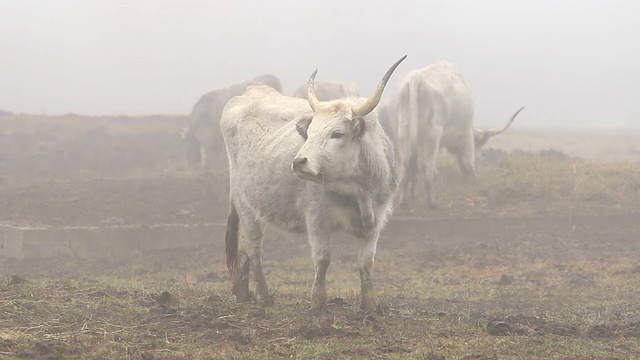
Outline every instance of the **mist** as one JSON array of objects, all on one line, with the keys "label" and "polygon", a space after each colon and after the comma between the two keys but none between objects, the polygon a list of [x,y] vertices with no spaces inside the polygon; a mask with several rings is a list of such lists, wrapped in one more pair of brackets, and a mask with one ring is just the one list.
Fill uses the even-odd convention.
[{"label": "mist", "polygon": [[426,66],[444,58],[460,69],[474,98],[476,125],[487,126],[501,122],[521,106],[527,106],[517,127],[640,128],[640,112],[635,103],[640,92],[639,4],[629,1],[543,1],[528,3],[495,0],[479,2],[469,1],[343,1],[327,0],[320,2],[206,1],[150,0],[128,1],[0,1],[0,109],[21,113],[57,115],[68,113],[99,115],[188,114],[201,94],[269,72],[279,77],[287,94],[306,81],[313,70],[319,69],[317,80],[354,80],[364,97],[371,93],[388,67],[405,54],[409,55],[394,74],[382,100],[386,101],[404,72]]}]

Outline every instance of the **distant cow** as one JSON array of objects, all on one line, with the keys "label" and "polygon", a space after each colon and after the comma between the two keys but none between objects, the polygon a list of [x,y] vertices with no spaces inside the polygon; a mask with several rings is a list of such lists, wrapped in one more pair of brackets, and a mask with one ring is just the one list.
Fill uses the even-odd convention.
[{"label": "distant cow", "polygon": [[440,61],[425,68],[410,71],[402,77],[396,91],[385,108],[388,113],[384,119],[397,147],[401,165],[401,182],[398,201],[401,202],[408,191],[413,195],[419,164],[425,164],[426,185],[429,206],[433,208],[437,207],[434,186],[438,153],[441,146],[456,157],[458,166],[465,176],[476,177],[475,160],[476,152],[492,137],[505,131],[524,107],[520,109],[501,127],[487,130],[475,129],[473,119],[474,112],[472,99],[461,75],[453,65],[445,61]]},{"label": "distant cow", "polygon": [[[378,119],[381,126],[385,132],[391,140],[395,150],[398,148],[396,131],[396,126],[397,126],[396,122],[391,119],[389,113],[388,104],[380,104],[377,109],[378,115]],[[396,153],[397,156],[397,150]]]},{"label": "distant cow", "polygon": [[252,86],[242,95],[231,99],[224,110],[220,124],[228,156],[230,180],[230,207],[226,236],[227,265],[233,282],[233,292],[239,302],[250,301],[249,270],[253,268],[258,300],[270,300],[271,296],[262,268],[262,245],[265,226],[270,225],[285,231],[307,235],[311,247],[315,270],[311,301],[311,309],[321,309],[326,303],[325,275],[331,260],[331,235],[338,230],[354,235],[357,239],[357,259],[361,283],[361,308],[368,310],[376,309],[378,304],[373,286],[372,271],[378,238],[392,212],[392,201],[398,182],[396,165],[391,141],[379,125],[375,108],[391,75],[406,55],[389,69],[370,98],[350,98],[323,102],[319,100],[314,90],[315,71],[311,76],[308,85],[308,100],[286,96],[266,86]]},{"label": "distant cow", "polygon": [[273,75],[266,74],[241,83],[235,84],[228,87],[214,90],[201,96],[193,108],[190,117],[192,124],[187,128],[183,129],[181,136],[187,141],[192,150],[196,150],[202,169],[209,167],[211,157],[216,154],[222,154],[225,148],[223,143],[219,125],[220,118],[224,107],[229,100],[233,97],[242,94],[249,85],[266,85],[271,87],[280,92],[283,90],[279,79]]},{"label": "distant cow", "polygon": [[[315,84],[315,91],[317,96],[320,101],[326,101],[345,98],[351,96],[356,97],[360,97],[359,91],[356,84],[352,82],[342,81],[326,81],[324,82],[319,82]],[[301,86],[294,92],[293,96],[300,98],[307,99],[308,86],[306,84]]]}]

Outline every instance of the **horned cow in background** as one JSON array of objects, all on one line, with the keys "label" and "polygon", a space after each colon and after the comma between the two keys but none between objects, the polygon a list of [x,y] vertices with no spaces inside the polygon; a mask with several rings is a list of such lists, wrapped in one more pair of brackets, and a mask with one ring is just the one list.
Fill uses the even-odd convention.
[{"label": "horned cow in background", "polygon": [[428,203],[431,208],[437,207],[435,188],[436,165],[440,147],[444,148],[454,156],[460,170],[465,176],[476,177],[476,154],[490,138],[506,131],[523,107],[516,111],[506,123],[498,128],[486,130],[475,128],[473,119],[474,113],[473,101],[461,74],[453,65],[445,61],[439,61],[425,68],[413,70],[403,75],[396,91],[385,106],[385,120],[388,131],[394,140],[401,164],[401,181],[398,199],[399,204],[408,193],[413,197],[419,164],[425,164],[425,182],[428,195]]},{"label": "horned cow in background", "polygon": [[372,270],[379,235],[392,213],[392,202],[398,182],[394,151],[390,140],[380,126],[375,111],[388,80],[405,55],[389,69],[370,98],[350,98],[321,102],[315,93],[314,84],[316,72],[311,75],[308,85],[308,100],[286,96],[267,86],[250,86],[245,93],[230,100],[224,109],[220,123],[229,162],[230,186],[230,207],[226,236],[227,265],[233,282],[233,292],[239,302],[252,300],[249,290],[249,272],[252,267],[258,300],[271,300],[271,295],[262,268],[263,233],[267,224],[285,231],[307,235],[311,247],[315,273],[311,298],[311,309],[319,309],[325,305],[327,298],[325,276],[331,260],[331,236],[338,230],[355,236],[357,244],[357,260],[361,284],[361,309],[376,310],[378,303],[373,287]]}]

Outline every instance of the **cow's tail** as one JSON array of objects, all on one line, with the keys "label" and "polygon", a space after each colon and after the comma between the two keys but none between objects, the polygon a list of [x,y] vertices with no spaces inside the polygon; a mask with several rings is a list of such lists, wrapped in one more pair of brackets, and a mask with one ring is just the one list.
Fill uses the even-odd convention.
[{"label": "cow's tail", "polygon": [[225,238],[225,243],[226,263],[229,274],[232,275],[235,267],[238,255],[238,248],[239,226],[239,217],[233,200],[230,200],[230,208],[228,216],[227,226]]}]

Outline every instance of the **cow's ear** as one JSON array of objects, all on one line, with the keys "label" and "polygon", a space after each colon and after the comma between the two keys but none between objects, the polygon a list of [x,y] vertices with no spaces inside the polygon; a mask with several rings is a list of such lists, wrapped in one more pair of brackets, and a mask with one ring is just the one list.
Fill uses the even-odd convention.
[{"label": "cow's ear", "polygon": [[353,135],[355,139],[361,138],[365,131],[365,121],[363,117],[357,117],[352,118],[351,120],[351,126]]},{"label": "cow's ear", "polygon": [[306,116],[302,117],[296,121],[296,129],[302,138],[306,140],[307,138],[307,130],[313,118],[312,116]]}]

